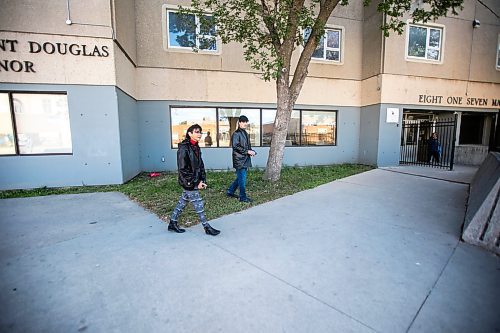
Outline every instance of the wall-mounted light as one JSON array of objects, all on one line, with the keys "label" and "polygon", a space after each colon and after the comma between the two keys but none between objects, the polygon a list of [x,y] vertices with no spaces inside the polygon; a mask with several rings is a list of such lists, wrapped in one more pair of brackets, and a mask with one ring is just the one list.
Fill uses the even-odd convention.
[{"label": "wall-mounted light", "polygon": [[474,19],[472,23],[474,29],[475,28],[479,28],[480,26],[480,21],[476,19]]}]

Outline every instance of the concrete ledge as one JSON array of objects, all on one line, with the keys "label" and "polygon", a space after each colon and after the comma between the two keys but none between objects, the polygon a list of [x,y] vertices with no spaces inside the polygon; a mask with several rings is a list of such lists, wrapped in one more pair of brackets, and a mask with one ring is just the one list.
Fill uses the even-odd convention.
[{"label": "concrete ledge", "polygon": [[485,160],[488,156],[488,151],[489,149],[487,145],[460,145],[455,147],[455,159],[453,163],[463,165],[471,165],[480,166]]},{"label": "concrete ledge", "polygon": [[465,242],[483,247],[495,253],[500,255],[500,208],[498,203],[500,195],[500,153],[490,153],[485,160],[477,172],[472,182],[471,187],[466,216],[465,215],[464,229],[462,237]]}]

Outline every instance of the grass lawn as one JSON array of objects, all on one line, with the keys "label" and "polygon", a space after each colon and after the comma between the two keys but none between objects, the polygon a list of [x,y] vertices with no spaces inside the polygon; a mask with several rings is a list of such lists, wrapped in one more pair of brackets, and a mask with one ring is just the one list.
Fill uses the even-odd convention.
[{"label": "grass lawn", "polygon": [[[225,192],[230,183],[235,179],[235,171],[207,171],[207,178],[208,188],[202,191],[202,196],[205,201],[205,210],[208,220],[246,209],[250,207],[288,195],[318,186],[322,184],[373,169],[371,166],[351,164],[341,164],[339,165],[304,167],[286,167],[282,169],[281,178],[278,182],[273,183],[262,180],[263,170],[251,169],[247,175],[247,195],[254,201],[249,204],[240,202],[234,198],[226,198]],[[40,188],[28,190],[14,190],[0,191],[0,199],[61,194],[116,191],[124,193],[142,206],[158,215],[162,220],[166,221],[174,208],[182,191],[177,181],[177,173],[165,172],[159,176],[151,178],[148,173],[143,173],[123,185],[89,186],[58,188]],[[191,205],[187,205],[179,220],[179,224],[189,226],[199,223],[198,219]]]}]

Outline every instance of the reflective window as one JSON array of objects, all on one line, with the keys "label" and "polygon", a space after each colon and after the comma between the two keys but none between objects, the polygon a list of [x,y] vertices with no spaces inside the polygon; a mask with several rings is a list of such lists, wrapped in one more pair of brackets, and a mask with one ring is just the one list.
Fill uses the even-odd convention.
[{"label": "reflective window", "polygon": [[496,69],[499,70],[500,70],[500,34],[499,34],[497,46],[497,54]]},{"label": "reflective window", "polygon": [[251,144],[253,146],[260,146],[260,109],[251,109],[229,108],[221,108],[218,110],[219,118],[219,132],[218,136],[219,142],[219,147],[229,147],[232,133],[237,129],[237,122],[240,115],[244,115],[250,120],[246,130],[249,135]]},{"label": "reflective window", "polygon": [[[341,46],[342,30],[338,29],[325,29],[325,34],[321,38],[319,42],[317,47],[312,56],[313,59],[328,60],[326,61],[341,62]],[[304,36],[305,40],[307,40],[310,34],[310,29],[305,29]]]},{"label": "reflective window", "polygon": [[197,124],[201,126],[203,131],[202,137],[199,143],[201,147],[216,147],[216,141],[213,135],[216,133],[216,108],[171,108],[171,131],[172,147],[177,148],[179,142],[183,141],[186,137],[186,132],[189,127],[194,124]]},{"label": "reflective window", "polygon": [[302,111],[302,145],[336,145],[336,112],[320,111]]},{"label": "reflective window", "polygon": [[[285,144],[287,146],[296,146],[300,145],[300,111],[294,110],[293,109],[287,133]],[[272,135],[274,128],[274,123],[276,115],[276,110],[270,110],[262,109],[262,119],[263,127],[262,131],[263,135],[263,146],[270,146],[271,142]]]},{"label": "reflective window", "polygon": [[216,29],[211,15],[204,15],[200,18],[199,16],[192,14],[181,14],[172,10],[167,10],[167,25],[168,47],[173,48],[184,48],[188,49],[197,48],[200,50],[209,51],[217,51],[216,33]]},{"label": "reflective window", "polygon": [[262,145],[265,146],[270,146],[271,143],[272,135],[274,128],[274,123],[276,115],[276,110],[269,109],[266,109],[262,110]]},{"label": "reflective window", "polygon": [[17,134],[17,142],[20,154],[43,154],[62,153],[60,154],[72,153],[72,143],[69,116],[67,101],[67,96],[62,94],[40,94],[12,93],[14,112]]},{"label": "reflective window", "polygon": [[16,154],[15,147],[13,126],[9,100],[9,95],[6,93],[0,93],[0,155],[7,155]]},{"label": "reflective window", "polygon": [[429,27],[417,25],[411,25],[410,23],[408,33],[408,43],[407,56],[410,58],[422,59],[436,61],[441,61],[441,55],[442,35],[443,29],[434,27]]},{"label": "reflective window", "polygon": [[[247,129],[252,147],[265,146],[270,146],[274,129],[274,123],[276,115],[276,109],[223,108],[183,107],[171,107],[171,131],[172,147],[177,148],[179,142],[184,140],[187,128],[196,123],[203,127],[203,135],[199,145],[203,147],[229,147],[232,134],[237,128],[237,122],[240,115],[245,115],[250,120]],[[319,111],[293,110],[291,115],[285,143],[286,146],[330,145],[336,145],[336,111]]]}]

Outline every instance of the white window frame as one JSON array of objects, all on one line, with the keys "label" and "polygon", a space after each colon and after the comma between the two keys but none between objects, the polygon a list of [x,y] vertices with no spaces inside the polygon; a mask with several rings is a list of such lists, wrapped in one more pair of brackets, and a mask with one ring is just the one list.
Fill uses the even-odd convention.
[{"label": "white window frame", "polygon": [[500,35],[499,33],[497,43],[497,47],[496,62],[495,66],[497,71],[500,71],[499,59],[500,57]]},{"label": "white window frame", "polygon": [[[170,45],[170,39],[168,27],[169,22],[168,19],[168,12],[178,12],[178,6],[165,4],[162,7],[162,23],[163,45],[164,50],[168,51],[172,51],[190,53],[195,53],[192,47],[187,47]],[[212,50],[200,49],[199,38],[206,37],[200,34],[200,20],[198,16],[199,15],[191,14],[195,16],[196,32],[195,30],[196,39],[195,37],[196,46],[198,49],[198,53],[212,55],[221,55],[221,47],[222,43],[219,37],[215,37],[216,43],[216,50]],[[206,15],[211,17],[211,13],[207,11]],[[217,30],[217,27],[214,28]]]},{"label": "white window frame", "polygon": [[[312,62],[332,64],[343,65],[344,61],[344,44],[345,28],[341,26],[331,25],[327,25],[325,28],[325,33],[323,37],[324,45],[323,58],[319,58],[311,57]],[[339,48],[327,47],[327,30],[334,31],[339,31],[340,35]],[[326,59],[326,50],[333,51],[339,51],[339,60],[330,60]],[[302,31],[304,36],[305,30]]]},{"label": "white window frame", "polygon": [[[423,62],[435,64],[442,64],[444,61],[445,37],[445,26],[441,24],[425,24],[413,23],[412,21],[408,21],[407,24],[406,34],[405,49],[405,57],[407,61]],[[426,56],[429,49],[437,49],[433,47],[429,47],[430,29],[437,29],[441,30],[441,34],[439,52],[439,59],[435,60],[426,58],[411,56],[408,55],[409,49],[409,45],[410,29],[412,26],[414,27],[427,28],[426,44],[425,53]]]}]

